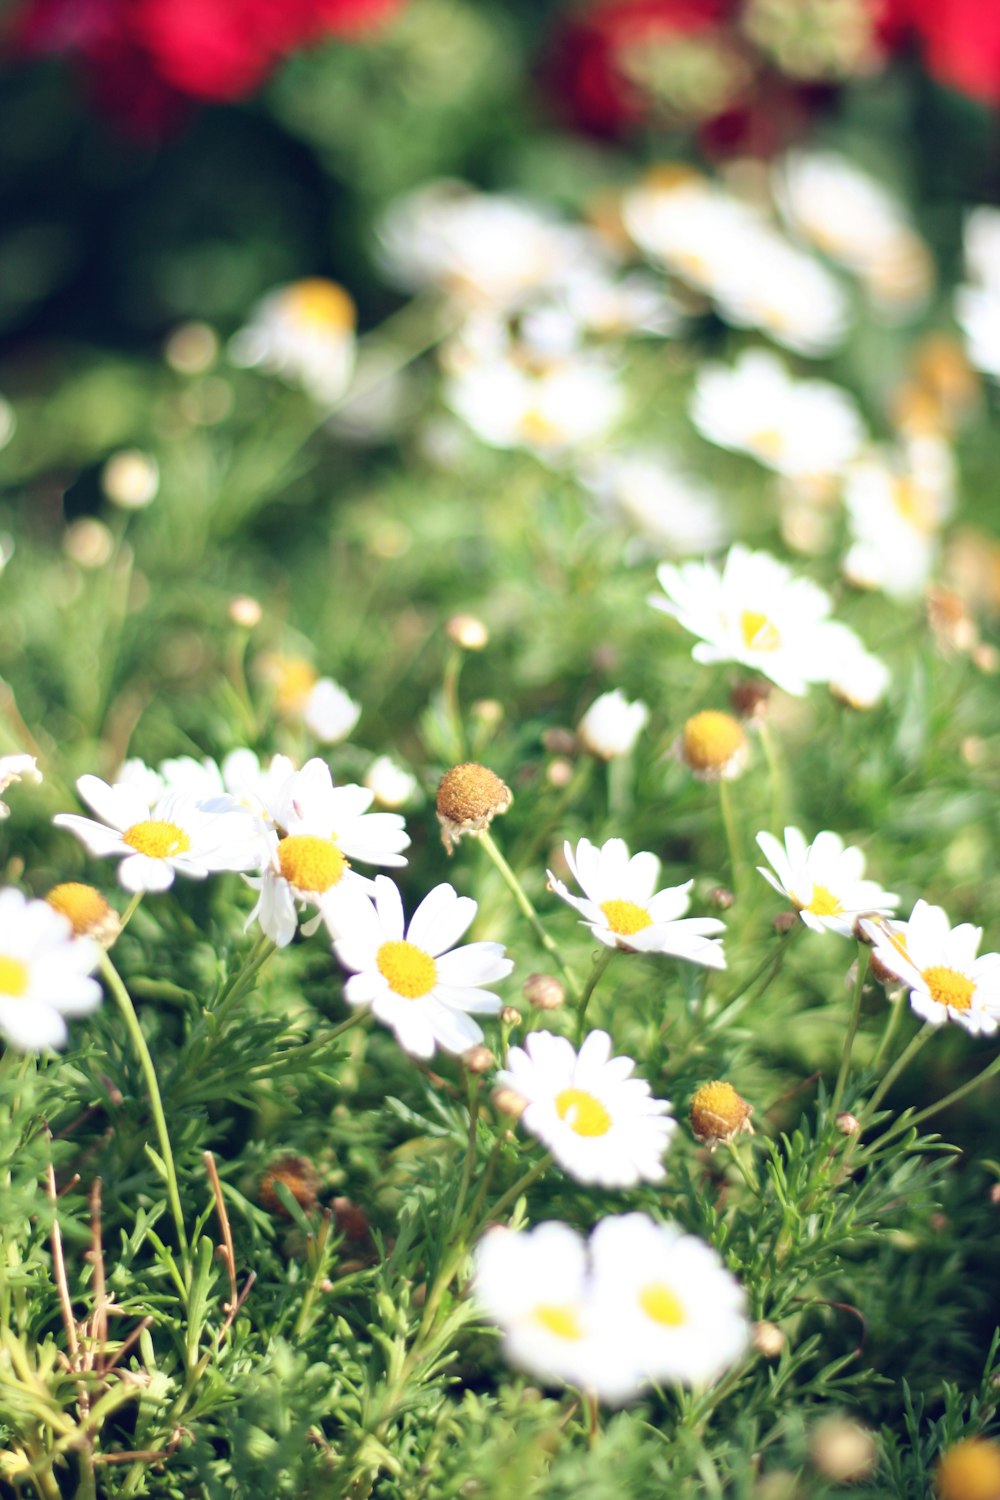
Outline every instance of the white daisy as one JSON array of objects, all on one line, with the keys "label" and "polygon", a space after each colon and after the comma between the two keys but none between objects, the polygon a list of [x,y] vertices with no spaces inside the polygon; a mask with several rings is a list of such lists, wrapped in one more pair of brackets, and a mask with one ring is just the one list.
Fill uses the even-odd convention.
[{"label": "white daisy", "polygon": [[938,1026],[951,1019],[973,1034],[993,1034],[1000,1023],[1000,953],[977,954],[983,930],[965,922],[952,928],[944,910],[919,899],[906,923],[862,919],[861,926],[873,943],[873,959],[909,987],[911,1008],[926,1021]]},{"label": "white daisy", "polygon": [[842,564],[848,580],[867,587],[879,587],[892,598],[903,600],[919,598],[931,576],[938,555],[941,530],[954,507],[955,485],[954,460],[949,445],[939,440],[924,439],[895,454],[872,453],[849,467],[842,492],[853,542]]},{"label": "white daisy", "polygon": [[862,648],[853,653],[847,653],[828,679],[828,687],[834,697],[851,708],[861,711],[874,708],[884,699],[891,681],[891,674],[887,665],[878,657]]},{"label": "white daisy", "polygon": [[581,719],[577,732],[579,740],[590,753],[603,760],[610,760],[630,753],[638,736],[648,723],[649,710],[646,704],[638,700],[630,703],[619,688],[599,696]]},{"label": "white daisy", "polygon": [[419,784],[417,778],[386,755],[381,755],[373,761],[365,774],[364,785],[373,792],[376,803],[381,807],[392,810],[402,807],[416,796],[419,790]]},{"label": "white daisy", "polygon": [[302,715],[305,726],[320,744],[336,744],[347,738],[357,724],[361,714],[361,708],[338,683],[328,678],[321,678],[312,686],[304,705]]},{"label": "white daisy", "polygon": [[599,848],[583,837],[574,851],[568,840],[564,846],[566,862],[586,896],[577,898],[549,871],[549,888],[581,913],[594,936],[605,945],[632,951],[666,954],[717,969],[726,968],[722,945],[717,936],[725,930],[723,923],[716,918],[684,918],[693,881],[656,892],[661,861],[650,852],[640,852],[630,858],[625,841],[613,837]]},{"label": "white daisy", "polygon": [[504,1352],[509,1361],[548,1383],[570,1383],[617,1405],[637,1394],[639,1386],[628,1347],[608,1320],[598,1321],[592,1296],[586,1245],[575,1230],[560,1222],[546,1222],[524,1232],[497,1226],[488,1230],[476,1248],[473,1294],[487,1316],[504,1330]]},{"label": "white daisy", "polygon": [[247,748],[240,747],[228,753],[223,760],[221,770],[225,790],[243,806],[253,812],[267,828],[276,828],[276,821],[272,811],[284,787],[297,768],[294,761],[282,754],[274,754],[264,766],[256,753]]},{"label": "white daisy", "polygon": [[631,1057],[611,1057],[611,1037],[599,1029],[588,1034],[577,1053],[569,1041],[546,1031],[530,1032],[523,1047],[509,1048],[508,1068],[497,1073],[497,1081],[528,1101],[520,1121],[549,1148],[560,1165],[577,1181],[612,1188],[633,1186],[640,1181],[661,1181],[665,1174],[662,1158],[677,1123],[669,1116],[670,1102],[651,1098],[650,1084],[631,1075],[636,1065]]},{"label": "white daisy", "polygon": [[367,813],[374,795],[369,789],[351,784],[335,788],[328,765],[315,757],[299,770],[291,773],[280,787],[271,791],[270,816],[278,832],[271,833],[268,858],[260,876],[259,898],[246,923],[258,918],[265,934],[279,946],[286,946],[296,933],[301,907],[312,906],[333,931],[338,902],[353,889],[368,891],[372,883],[350,868],[353,860],[388,868],[407,864],[401,852],[410,845],[402,817],[394,813]]},{"label": "white daisy", "polygon": [[343,989],[349,1005],[369,1005],[377,1018],[392,1029],[400,1045],[414,1057],[429,1058],[437,1047],[458,1054],[483,1041],[483,1032],[470,1013],[498,1014],[502,1003],[499,997],[483,988],[508,976],[514,967],[501,944],[481,941],[454,948],[477,914],[477,903],[469,897],[460,897],[447,882],[434,888],[418,906],[405,930],[402,900],[397,886],[386,876],[374,878],[374,902],[352,891],[339,910],[334,950],[340,963],[353,974]]},{"label": "white daisy", "polygon": [[42,900],[30,900],[15,889],[0,890],[0,1033],[10,1046],[23,1052],[63,1046],[69,1037],[64,1017],[89,1014],[100,1004],[101,990],[97,981],[89,976],[98,964],[101,948],[87,937],[75,937],[70,922]]},{"label": "white daisy", "polygon": [[470,366],[448,377],[444,385],[444,399],[485,444],[502,448],[524,448],[542,458],[560,458],[569,451],[598,444],[617,421],[623,409],[623,394],[616,370],[594,355],[576,354],[563,361],[540,368],[525,368],[513,360],[502,358]]},{"label": "white daisy", "polygon": [[857,637],[844,626],[828,618],[832,602],[828,594],[811,580],[795,577],[789,568],[770,554],[733,545],[720,572],[713,564],[697,562],[661,565],[656,574],[665,596],[649,596],[653,607],[676,619],[688,632],[701,638],[691,655],[702,664],[733,661],[761,672],[786,691],[801,697],[810,683],[827,681],[847,652],[859,649]]},{"label": "white daisy", "polygon": [[598,1325],[615,1329],[620,1346],[628,1352],[639,1380],[699,1385],[712,1381],[740,1358],[748,1343],[750,1331],[744,1292],[711,1246],[673,1224],[656,1222],[646,1214],[636,1213],[601,1220],[590,1238],[594,1304]]},{"label": "white daisy", "polygon": [[773,868],[774,874],[762,867],[757,869],[775,890],[786,897],[798,911],[803,922],[815,931],[827,930],[849,937],[853,935],[856,920],[861,914],[875,912],[891,915],[898,903],[898,896],[882,889],[876,882],[864,879],[865,855],[858,847],[846,846],[838,834],[824,830],[808,845],[800,829],[789,827],[784,830],[784,846],[768,832],[758,832],[757,843]]},{"label": "white daisy", "polygon": [[625,549],[627,561],[652,550],[661,556],[682,557],[712,552],[729,541],[730,532],[717,496],[708,485],[678,469],[670,455],[653,450],[636,450],[595,456],[580,476],[603,509],[638,532]]},{"label": "white daisy", "polygon": [[829,354],[842,341],[848,326],[848,303],[842,287],[826,268],[768,227],[744,236],[741,255],[722,267],[711,292],[723,319],[736,326],[759,328],[784,348],[810,356]]},{"label": "white daisy", "polygon": [[261,368],[303,388],[319,405],[332,404],[346,391],[354,368],[356,312],[352,298],[339,284],[314,276],[274,289],[259,302],[246,326],[235,334],[229,345],[230,359],[239,366]]},{"label": "white daisy", "polygon": [[135,786],[125,783],[110,785],[90,774],[77,779],[78,793],[102,821],[98,822],[75,814],[58,814],[52,822],[73,832],[94,855],[119,858],[118,881],[131,892],[165,890],[173,884],[175,872],[199,879],[220,871],[252,869],[259,860],[260,832],[252,816],[239,807],[213,812],[200,805],[197,799],[181,791],[168,791],[151,804]]},{"label": "white daisy", "polygon": [[698,372],[692,397],[691,418],[703,437],[724,448],[748,453],[771,470],[790,478],[813,481],[838,477],[859,451],[865,439],[864,425],[850,395],[827,381],[795,379],[777,357],[762,350],[746,350],[730,367],[715,363],[705,364]]},{"label": "white daisy", "polygon": [[[35,756],[27,754],[11,754],[0,757],[0,793],[4,793],[10,785],[26,780],[37,784],[42,781],[42,773],[38,770]],[[10,809],[6,802],[0,799],[0,821],[9,817]]]},{"label": "white daisy", "polygon": [[691,285],[711,295],[726,278],[733,274],[751,239],[760,232],[763,221],[757,210],[694,173],[664,174],[654,171],[647,179],[625,193],[622,202],[622,219],[629,234],[647,258],[676,274]]}]

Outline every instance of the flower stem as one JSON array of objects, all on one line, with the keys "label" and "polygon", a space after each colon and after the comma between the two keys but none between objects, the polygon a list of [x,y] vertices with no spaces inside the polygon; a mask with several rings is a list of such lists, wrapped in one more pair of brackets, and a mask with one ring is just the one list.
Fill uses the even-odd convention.
[{"label": "flower stem", "polygon": [[878,1068],[895,1034],[900,1017],[904,1009],[902,993],[898,993],[894,1000],[889,1001],[889,1012],[883,1034],[878,1046],[872,1065],[874,1069]]},{"label": "flower stem", "polygon": [[780,832],[784,821],[783,812],[783,785],[781,768],[775,744],[766,718],[760,722],[760,739],[771,780],[771,828],[776,834]]},{"label": "flower stem", "polygon": [[518,878],[488,831],[484,829],[475,835],[508,887],[519,909],[529,922],[545,950],[551,955],[563,976],[574,1002],[580,1004],[580,990],[577,980],[567,965],[558,946],[550,936]]},{"label": "flower stem", "polygon": [[925,1023],[889,1069],[864,1110],[862,1117],[862,1125],[874,1115],[882,1101],[898,1078],[909,1064],[917,1055],[936,1028],[929,1023]]},{"label": "flower stem", "polygon": [[869,959],[867,946],[859,942],[851,1017],[837,1079],[831,1102],[831,1114],[835,1117],[840,1111],[850,1066],[854,1044],[860,1020],[864,984],[867,973]]},{"label": "flower stem", "polygon": [[723,777],[718,780],[720,807],[727,845],[731,872],[734,890],[738,890],[742,883],[742,864],[738,855],[738,847],[729,782]]},{"label": "flower stem", "polygon": [[582,1042],[584,1031],[587,1008],[597,986],[615,953],[615,948],[604,946],[594,959],[592,969],[580,996],[577,1015],[577,1046]]},{"label": "flower stem", "polygon": [[972,1078],[957,1087],[937,1102],[916,1113],[896,1122],[867,1149],[872,1153],[882,1148],[892,1139],[953,1105],[972,1092],[981,1084],[1000,1072],[1000,1053],[989,1064]]},{"label": "flower stem", "polygon": [[487,1217],[491,1219],[500,1217],[543,1173],[552,1162],[552,1153],[547,1153],[525,1173],[489,1208]]},{"label": "flower stem", "polygon": [[120,927],[119,932],[124,931],[131,920],[142,900],[144,893],[140,891],[133,894],[120,918]]},{"label": "flower stem", "polygon": [[105,952],[100,961],[101,971],[122,1015],[145,1080],[156,1130],[160,1153],[166,1173],[167,1192],[174,1221],[183,1264],[187,1270],[189,1250],[172,1150],[154,1064],[131,997],[109,956]]}]

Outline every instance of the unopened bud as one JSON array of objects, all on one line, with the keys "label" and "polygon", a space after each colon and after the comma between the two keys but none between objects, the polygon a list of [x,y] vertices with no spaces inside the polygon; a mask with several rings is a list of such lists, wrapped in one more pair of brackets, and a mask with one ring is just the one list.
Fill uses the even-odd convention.
[{"label": "unopened bud", "polygon": [[522,1013],[516,1008],[512,1006],[504,1006],[499,1013],[499,1018],[502,1024],[509,1027],[515,1027],[521,1024],[522,1020]]},{"label": "unopened bud", "polygon": [[766,713],[771,694],[771,686],[768,682],[745,679],[735,684],[730,692],[730,704],[735,714],[746,720],[762,719]]},{"label": "unopened bud", "polygon": [[494,1065],[494,1058],[488,1047],[480,1044],[469,1048],[462,1055],[462,1063],[466,1070],[473,1074],[484,1074],[492,1069]]},{"label": "unopened bud", "polygon": [[809,1442],[810,1457],[815,1468],[824,1476],[838,1483],[846,1483],[861,1479],[871,1472],[877,1457],[874,1435],[865,1427],[847,1417],[831,1416],[818,1421],[810,1433]]},{"label": "unopened bud", "polygon": [[471,651],[480,651],[488,644],[489,632],[483,621],[470,614],[456,614],[448,620],[445,629],[450,640],[464,650]]},{"label": "unopened bud", "polygon": [[494,772],[479,764],[471,762],[452,767],[441,779],[436,798],[436,809],[446,851],[451,854],[454,845],[464,834],[488,829],[494,817],[507,811],[513,799],[510,789]]},{"label": "unopened bud", "polygon": [[733,1086],[726,1081],[715,1080],[701,1085],[692,1098],[690,1110],[691,1127],[696,1139],[714,1149],[718,1144],[728,1142],[741,1132],[754,1133],[751,1122],[752,1106],[740,1096]]},{"label": "unopened bud", "polygon": [[101,473],[101,487],[107,499],[122,509],[140,509],[150,504],[157,494],[159,486],[159,470],[154,458],[138,450],[130,449],[114,454],[105,464]]},{"label": "unopened bud", "polygon": [[835,1118],[835,1127],[844,1136],[855,1135],[861,1130],[860,1122],[854,1114],[842,1110]]},{"label": "unopened bud", "polygon": [[559,757],[552,760],[546,768],[546,779],[550,785],[558,789],[562,789],[569,785],[573,777],[574,769],[573,763],[565,758]]},{"label": "unopened bud", "polygon": [[511,1088],[505,1086],[501,1086],[493,1090],[491,1097],[494,1107],[500,1112],[514,1119],[518,1119],[527,1107],[528,1100]]},{"label": "unopened bud", "polygon": [[539,1010],[548,1011],[560,1008],[565,1003],[565,990],[561,981],[555,975],[532,973],[524,983],[521,991],[530,1005]]},{"label": "unopened bud", "polygon": [[710,893],[709,900],[716,909],[724,911],[732,908],[735,898],[733,892],[724,886],[716,886]]},{"label": "unopened bud", "polygon": [[471,704],[470,712],[475,721],[484,729],[489,730],[495,729],[503,721],[505,709],[499,700],[488,698],[477,700]]},{"label": "unopened bud", "polygon": [[1000,1445],[988,1438],[972,1437],[959,1441],[945,1450],[940,1459],[935,1472],[935,1490],[938,1500],[996,1500],[1000,1493]]},{"label": "unopened bud", "polygon": [[227,611],[230,622],[244,629],[252,630],[261,622],[263,612],[262,607],[256,599],[250,596],[238,596],[231,600]]},{"label": "unopened bud", "polygon": [[576,747],[576,737],[572,731],[559,727],[551,727],[542,732],[542,743],[546,750],[555,755],[567,756],[572,755]]},{"label": "unopened bud", "polygon": [[365,1211],[346,1197],[335,1197],[331,1204],[337,1229],[349,1241],[359,1241],[367,1238],[369,1231],[369,1220]]},{"label": "unopened bud", "polygon": [[773,1322],[762,1320],[754,1323],[752,1327],[751,1338],[753,1346],[763,1357],[772,1359],[780,1356],[787,1344],[787,1338],[783,1331]]},{"label": "unopened bud", "polygon": [[314,1166],[308,1158],[298,1155],[290,1155],[279,1159],[265,1173],[261,1180],[259,1188],[259,1201],[266,1211],[288,1218],[288,1211],[275,1191],[275,1183],[282,1183],[302,1209],[309,1211],[315,1206],[318,1195],[318,1177]]},{"label": "unopened bud", "polygon": [[787,935],[796,925],[799,919],[796,911],[790,910],[783,910],[774,917],[772,927],[775,933],[780,936]]}]

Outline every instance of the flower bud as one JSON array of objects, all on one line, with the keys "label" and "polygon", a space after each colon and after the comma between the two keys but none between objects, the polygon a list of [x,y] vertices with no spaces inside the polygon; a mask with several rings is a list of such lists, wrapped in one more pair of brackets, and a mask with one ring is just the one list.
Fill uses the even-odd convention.
[{"label": "flower bud", "polygon": [[606,761],[624,756],[631,751],[638,735],[648,722],[649,709],[641,700],[630,704],[619,689],[600,696],[586,712],[578,727],[578,737],[581,745],[593,755]]},{"label": "flower bud", "polygon": [[787,1338],[783,1331],[773,1322],[762,1320],[754,1323],[751,1332],[751,1340],[754,1348],[765,1358],[773,1359],[780,1356],[787,1344]]},{"label": "flower bud", "polygon": [[730,704],[734,713],[743,719],[750,720],[760,719],[765,716],[772,691],[770,682],[746,679],[734,684],[730,692]]},{"label": "flower bud", "polygon": [[783,910],[774,917],[772,923],[772,929],[778,936],[785,936],[795,927],[799,919],[797,911],[793,910]]},{"label": "flower bud", "polygon": [[493,1090],[491,1098],[494,1107],[500,1112],[514,1119],[518,1119],[527,1107],[528,1100],[511,1088],[505,1086],[501,1086]]},{"label": "flower bud", "polygon": [[815,1424],[809,1436],[809,1449],[811,1461],[819,1473],[837,1483],[846,1483],[862,1479],[872,1471],[877,1455],[873,1434],[860,1424],[848,1418],[834,1415],[824,1418]]},{"label": "flower bud", "polygon": [[521,1024],[523,1018],[521,1012],[516,1007],[510,1006],[504,1006],[499,1013],[499,1018],[502,1024],[509,1027],[515,1027]]},{"label": "flower bud", "polygon": [[714,907],[718,910],[725,911],[731,909],[735,901],[734,893],[726,887],[716,885],[710,893],[709,899]]},{"label": "flower bud", "polygon": [[706,710],[695,715],[686,722],[677,746],[677,752],[696,778],[707,781],[735,778],[741,774],[748,760],[749,748],[745,732],[739,722],[729,714],[713,710]]},{"label": "flower bud", "polygon": [[86,884],[77,882],[66,882],[55,885],[45,896],[47,903],[69,921],[76,936],[85,936],[93,939],[103,947],[111,948],[121,931],[120,917],[98,890]]},{"label": "flower bud", "polygon": [[1000,1493],[1000,1445],[988,1438],[970,1437],[953,1444],[943,1452],[936,1468],[934,1481],[937,1500],[996,1500]]},{"label": "flower bud", "polygon": [[436,810],[446,851],[451,854],[454,846],[464,834],[487,830],[495,816],[506,812],[513,800],[511,790],[494,772],[479,764],[470,762],[452,768],[441,778],[436,799]]},{"label": "flower bud", "polygon": [[720,1143],[726,1143],[742,1132],[754,1133],[750,1118],[752,1108],[727,1081],[716,1080],[700,1085],[691,1100],[690,1117],[692,1130],[697,1140],[713,1149]]},{"label": "flower bud", "polygon": [[842,1110],[835,1118],[835,1128],[842,1134],[846,1136],[855,1135],[861,1130],[860,1122],[854,1114]]},{"label": "flower bud", "polygon": [[524,983],[521,991],[530,1005],[539,1010],[548,1011],[560,1008],[565,1003],[565,990],[563,984],[556,976],[538,973],[532,973]]},{"label": "flower bud", "polygon": [[227,612],[231,622],[243,629],[252,630],[260,623],[263,614],[262,605],[253,597],[244,595],[235,597],[230,601]]},{"label": "flower bud", "polygon": [[116,453],[106,462],[101,472],[101,488],[109,501],[123,509],[140,509],[149,505],[156,496],[159,486],[159,470],[154,458],[138,450],[130,449]]},{"label": "flower bud", "polygon": [[334,1197],[331,1204],[337,1229],[347,1240],[358,1241],[366,1239],[369,1232],[369,1219],[365,1211],[346,1197]]},{"label": "flower bud", "polygon": [[494,1067],[494,1058],[488,1047],[480,1044],[472,1046],[462,1054],[462,1064],[468,1072],[478,1075],[486,1073]]},{"label": "flower bud", "polygon": [[454,644],[467,651],[479,651],[485,648],[489,640],[489,632],[483,621],[470,614],[456,614],[447,621],[445,628],[447,636]]},{"label": "flower bud", "polygon": [[259,1202],[269,1212],[286,1218],[290,1215],[275,1191],[275,1183],[282,1183],[302,1209],[307,1212],[316,1205],[318,1194],[318,1177],[314,1166],[308,1158],[298,1155],[287,1155],[274,1162],[263,1175],[259,1187]]}]

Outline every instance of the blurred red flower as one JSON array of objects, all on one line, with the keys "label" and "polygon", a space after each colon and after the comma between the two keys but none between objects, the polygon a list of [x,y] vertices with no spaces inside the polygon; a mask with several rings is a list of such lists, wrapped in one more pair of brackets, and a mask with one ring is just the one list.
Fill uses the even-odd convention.
[{"label": "blurred red flower", "polygon": [[918,39],[926,69],[937,82],[988,105],[1000,105],[1000,0],[881,0],[881,27],[888,43],[897,45],[912,36]]}]

